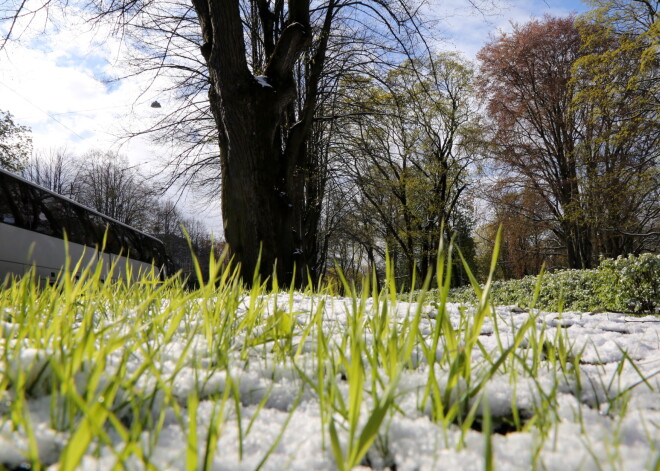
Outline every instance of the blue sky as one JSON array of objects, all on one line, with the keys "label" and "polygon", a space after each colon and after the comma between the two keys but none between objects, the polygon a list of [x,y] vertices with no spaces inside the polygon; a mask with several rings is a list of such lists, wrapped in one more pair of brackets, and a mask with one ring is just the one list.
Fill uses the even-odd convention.
[{"label": "blue sky", "polygon": [[532,19],[541,17],[545,14],[556,16],[564,16],[573,12],[580,13],[586,11],[587,5],[579,0],[511,0],[503,1],[475,0],[476,5],[485,5],[482,9],[470,8],[467,0],[437,0],[438,7],[436,7],[438,16],[446,18],[440,22],[439,30],[445,34],[447,38],[446,48],[460,52],[473,61],[477,52],[491,36],[500,31],[510,31],[512,23],[524,23]]},{"label": "blue sky", "polygon": [[[108,77],[117,75],[116,64],[121,54],[121,44],[114,40],[106,41],[106,31],[92,31],[81,22],[76,23],[74,15],[69,15],[66,20],[70,28],[62,29],[47,28],[45,33],[29,35],[19,43],[10,44],[6,51],[0,52],[0,109],[8,109],[21,123],[32,127],[36,148],[70,145],[77,149],[102,143],[106,144],[111,135],[120,134],[123,126],[130,124],[125,115],[130,114],[139,122],[148,118],[147,104],[157,95],[140,95],[140,90],[144,85],[139,78],[120,82],[107,82]],[[432,11],[440,20],[436,31],[443,39],[437,46],[442,49],[458,51],[471,60],[492,34],[510,29],[510,22],[522,23],[544,14],[565,15],[573,11],[582,12],[587,8],[580,0],[472,0],[474,4],[486,6],[480,10],[473,9],[467,0],[432,0]],[[115,126],[117,120],[120,115],[122,126]]]},{"label": "blue sky", "polygon": [[[73,15],[68,15],[65,24],[69,27],[56,29],[41,22],[41,31],[24,33],[19,42],[10,43],[5,50],[0,52],[0,109],[10,111],[19,123],[31,127],[36,151],[63,147],[80,154],[94,148],[109,148],[119,150],[130,158],[131,162],[148,168],[169,149],[157,148],[145,140],[136,140],[120,145],[119,137],[128,129],[138,129],[157,117],[159,112],[148,106],[156,98],[167,107],[167,98],[150,91],[140,93],[147,87],[143,78],[108,83],[107,78],[119,74],[117,64],[125,48],[117,39],[106,40],[110,31],[92,30]],[[467,0],[432,0],[432,12],[438,18],[437,33],[444,39],[437,44],[440,49],[461,52],[467,59],[473,59],[476,53],[492,35],[500,31],[510,30],[512,22],[523,23],[546,14],[561,16],[586,10],[586,5],[578,0],[472,0],[473,4],[488,5],[479,11],[472,8]]]}]

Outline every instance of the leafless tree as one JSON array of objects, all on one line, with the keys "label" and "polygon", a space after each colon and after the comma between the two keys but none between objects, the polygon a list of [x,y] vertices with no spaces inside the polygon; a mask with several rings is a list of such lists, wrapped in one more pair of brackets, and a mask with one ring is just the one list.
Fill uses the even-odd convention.
[{"label": "leafless tree", "polygon": [[21,171],[21,175],[25,178],[52,191],[75,200],[77,199],[76,188],[76,175],[79,169],[78,158],[65,148],[58,148],[39,152],[33,155],[29,160],[25,168]]},{"label": "leafless tree", "polygon": [[116,153],[96,151],[90,151],[81,160],[79,170],[76,174],[76,185],[75,196],[79,202],[118,221],[142,230],[148,230],[151,222],[151,213],[155,205],[154,199],[155,193],[149,185],[145,185],[136,169],[129,166],[127,160]]}]

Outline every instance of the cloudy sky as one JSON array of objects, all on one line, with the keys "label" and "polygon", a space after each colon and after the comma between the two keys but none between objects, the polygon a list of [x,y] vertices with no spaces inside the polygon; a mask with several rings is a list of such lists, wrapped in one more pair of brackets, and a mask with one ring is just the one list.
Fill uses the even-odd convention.
[{"label": "cloudy sky", "polygon": [[[127,129],[136,130],[146,126],[167,108],[167,99],[150,90],[144,91],[144,79],[127,79],[108,83],[108,78],[121,75],[118,64],[123,52],[121,41],[108,38],[108,31],[91,28],[72,15],[68,15],[60,28],[55,29],[39,16],[17,41],[9,42],[0,54],[0,110],[11,111],[16,121],[31,128],[35,151],[66,147],[73,152],[81,154],[90,149],[114,149],[126,155],[132,163],[142,166],[146,171],[167,157],[168,149],[156,147],[145,140],[134,139],[127,143],[121,139]],[[442,18],[437,28],[445,39],[440,47],[447,50],[458,51],[471,60],[492,33],[510,30],[512,22],[522,23],[545,14],[560,15],[584,11],[587,7],[579,0],[437,0],[437,15]],[[219,227],[219,207],[211,207],[205,216],[210,227]],[[154,99],[162,102],[163,110],[154,109],[149,106]],[[0,25],[0,33],[6,34],[7,23]]]}]

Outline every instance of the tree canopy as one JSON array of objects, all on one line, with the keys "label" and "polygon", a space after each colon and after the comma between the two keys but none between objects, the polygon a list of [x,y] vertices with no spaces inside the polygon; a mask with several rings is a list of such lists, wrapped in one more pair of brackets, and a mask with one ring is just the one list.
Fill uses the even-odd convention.
[{"label": "tree canopy", "polygon": [[26,126],[21,125],[15,122],[11,113],[0,110],[0,167],[12,171],[16,171],[22,169],[25,165],[32,152],[32,140],[30,134],[30,129]]},{"label": "tree canopy", "polygon": [[449,239],[454,231],[462,232],[469,239],[469,216],[465,196],[471,180],[470,171],[479,157],[479,144],[481,137],[480,119],[472,103],[472,70],[469,64],[452,54],[444,54],[425,60],[406,61],[383,77],[356,76],[345,80],[342,85],[351,99],[345,106],[350,117],[338,132],[336,152],[341,163],[345,198],[349,201],[346,218],[352,222],[345,227],[338,245],[357,244],[362,248],[371,262],[385,258],[385,242],[402,281],[410,282],[415,278],[420,284],[434,268],[441,239]]},{"label": "tree canopy", "polygon": [[[658,159],[660,147],[657,113],[654,109],[652,88],[645,88],[640,78],[643,54],[639,48],[623,51],[621,38],[602,24],[575,22],[575,17],[559,18],[547,17],[514,28],[513,34],[500,36],[484,47],[479,54],[482,74],[480,88],[487,102],[494,129],[492,155],[503,171],[497,182],[494,203],[509,206],[507,219],[514,211],[546,232],[540,247],[536,241],[533,250],[543,250],[549,257],[562,251],[570,268],[588,268],[595,265],[600,257],[614,257],[657,247],[657,226],[660,213]],[[609,58],[611,67],[594,65],[603,58]]]}]

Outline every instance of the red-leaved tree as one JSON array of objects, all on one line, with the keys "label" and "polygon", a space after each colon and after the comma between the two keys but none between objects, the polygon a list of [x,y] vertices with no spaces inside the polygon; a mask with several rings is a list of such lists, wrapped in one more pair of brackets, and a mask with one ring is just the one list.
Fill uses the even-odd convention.
[{"label": "red-leaved tree", "polygon": [[513,189],[533,192],[542,200],[549,216],[554,221],[551,238],[564,245],[569,266],[573,268],[589,268],[592,263],[592,255],[590,225],[583,218],[582,193],[579,178],[579,163],[576,148],[580,138],[578,114],[572,108],[571,70],[574,62],[580,55],[580,37],[574,25],[574,16],[563,18],[546,17],[523,25],[516,25],[512,34],[503,34],[486,45],[477,56],[481,63],[480,89],[487,101],[487,109],[494,125],[493,155],[496,162],[507,172],[499,181],[499,185],[507,185]]}]

